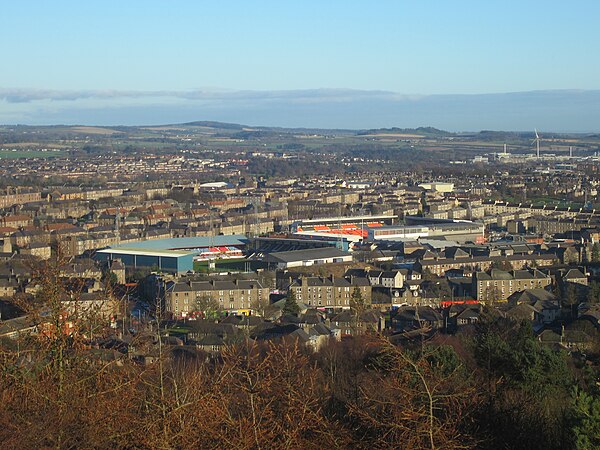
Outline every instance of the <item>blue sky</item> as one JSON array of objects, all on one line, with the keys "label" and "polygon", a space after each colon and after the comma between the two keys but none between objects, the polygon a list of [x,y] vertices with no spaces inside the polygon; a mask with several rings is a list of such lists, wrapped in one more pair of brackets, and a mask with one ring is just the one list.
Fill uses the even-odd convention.
[{"label": "blue sky", "polygon": [[[100,117],[110,109],[166,108],[198,106],[190,120],[211,118],[196,116],[204,111],[202,101],[178,98],[173,92],[220,92],[257,91],[268,97],[271,92],[340,89],[363,91],[386,91],[405,95],[478,94],[564,89],[600,90],[600,28],[597,23],[600,12],[599,1],[462,1],[458,0],[386,1],[211,1],[21,1],[3,1],[0,39],[3,43],[0,76],[0,122],[77,121],[77,110],[98,111]],[[246,98],[244,105],[230,99],[225,100],[235,112],[253,102]],[[135,117],[115,115],[115,119],[136,123]],[[269,99],[260,98],[261,108],[268,108]],[[317,94],[312,101],[323,101]]]}]

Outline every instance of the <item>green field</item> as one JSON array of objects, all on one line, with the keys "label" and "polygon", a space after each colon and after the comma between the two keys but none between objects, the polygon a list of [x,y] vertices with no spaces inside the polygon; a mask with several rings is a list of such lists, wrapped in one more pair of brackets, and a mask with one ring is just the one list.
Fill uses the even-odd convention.
[{"label": "green field", "polygon": [[190,332],[191,328],[183,326],[177,326],[164,330],[166,332],[170,335],[184,335]]},{"label": "green field", "polygon": [[0,150],[0,159],[5,159],[28,158],[41,158],[58,157],[64,155],[64,151],[45,151],[37,150],[33,151],[17,150],[14,151],[10,150]]},{"label": "green field", "polygon": [[[266,267],[266,264],[260,261],[250,261],[243,259],[224,259],[215,261],[215,268],[210,270],[210,272],[244,272],[248,269],[252,271]],[[194,271],[201,273],[209,273],[208,263],[206,260],[201,262],[194,262]]]}]

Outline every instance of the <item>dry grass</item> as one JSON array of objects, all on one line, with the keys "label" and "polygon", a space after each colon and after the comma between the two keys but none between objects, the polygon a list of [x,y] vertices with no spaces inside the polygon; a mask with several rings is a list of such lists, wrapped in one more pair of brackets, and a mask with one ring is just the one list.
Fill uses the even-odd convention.
[{"label": "dry grass", "polygon": [[186,131],[186,128],[173,126],[158,126],[154,127],[145,127],[141,128],[142,130],[157,131]]},{"label": "dry grass", "polygon": [[119,131],[106,128],[95,127],[91,126],[80,126],[76,127],[71,127],[70,130],[74,132],[89,134],[106,135],[112,135],[120,132]]},{"label": "dry grass", "polygon": [[414,139],[418,139],[425,138],[425,136],[416,134],[393,133],[378,133],[374,134],[360,135],[360,137],[372,137],[391,138]]}]

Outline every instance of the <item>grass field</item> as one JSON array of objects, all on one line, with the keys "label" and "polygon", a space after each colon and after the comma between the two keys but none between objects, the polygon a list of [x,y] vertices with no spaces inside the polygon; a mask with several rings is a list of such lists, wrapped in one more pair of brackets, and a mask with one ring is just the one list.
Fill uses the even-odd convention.
[{"label": "grass field", "polygon": [[392,139],[390,138],[409,139],[418,139],[425,138],[425,136],[423,135],[413,134],[391,133],[377,133],[375,134],[371,134],[359,135],[362,137],[369,138],[373,137],[380,138],[385,138]]},{"label": "grass field", "polygon": [[115,130],[107,128],[96,127],[90,126],[79,126],[75,127],[71,127],[70,130],[71,131],[79,133],[83,133],[93,135],[93,134],[100,135],[110,135],[120,133],[120,131]]},{"label": "grass field", "polygon": [[33,150],[29,151],[25,150],[18,150],[0,150],[0,159],[28,158],[45,158],[63,156],[64,152],[62,151],[49,151]]},{"label": "grass field", "polygon": [[[249,261],[245,259],[222,259],[215,262],[215,268],[210,270],[212,272],[244,272],[248,269],[251,271],[258,269],[265,268],[266,264],[260,261]],[[201,262],[194,262],[194,272],[209,273],[208,263],[206,260]]]}]

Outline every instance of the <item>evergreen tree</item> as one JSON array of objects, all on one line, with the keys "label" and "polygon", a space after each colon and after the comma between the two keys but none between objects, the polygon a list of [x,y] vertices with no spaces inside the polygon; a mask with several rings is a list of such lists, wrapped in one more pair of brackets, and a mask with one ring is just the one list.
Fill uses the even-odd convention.
[{"label": "evergreen tree", "polygon": [[575,310],[578,303],[578,298],[576,286],[571,283],[569,283],[566,290],[565,295],[563,299],[563,306],[568,309],[570,314],[572,318],[576,318],[577,314]]},{"label": "evergreen tree", "polygon": [[575,391],[573,405],[570,412],[572,425],[573,441],[573,448],[578,449],[587,449],[600,448],[600,396],[577,390]]},{"label": "evergreen tree", "polygon": [[350,302],[350,306],[352,313],[355,317],[359,317],[366,308],[365,303],[361,290],[357,287],[355,287],[351,295]]},{"label": "evergreen tree", "polygon": [[591,262],[600,262],[600,246],[598,243],[594,243],[592,247],[591,256]]},{"label": "evergreen tree", "polygon": [[592,281],[589,286],[589,288],[586,300],[588,303],[593,304],[600,303],[600,283],[596,282],[597,281]]},{"label": "evergreen tree", "polygon": [[283,315],[292,315],[297,316],[300,312],[300,308],[297,302],[294,290],[294,288],[289,288],[285,303],[283,309]]}]

